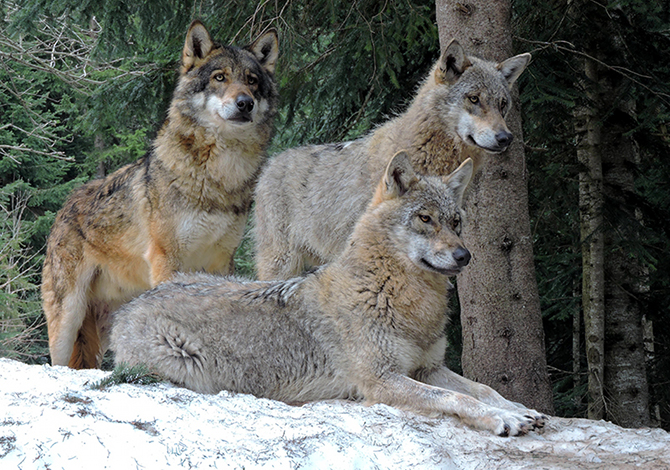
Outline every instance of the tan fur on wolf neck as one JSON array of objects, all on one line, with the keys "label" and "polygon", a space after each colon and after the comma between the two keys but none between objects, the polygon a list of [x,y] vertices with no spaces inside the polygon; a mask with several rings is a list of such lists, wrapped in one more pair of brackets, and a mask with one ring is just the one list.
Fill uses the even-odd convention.
[{"label": "tan fur on wolf neck", "polygon": [[159,133],[155,142],[156,153],[172,173],[180,175],[173,183],[182,193],[196,203],[205,207],[223,206],[230,203],[231,195],[239,192],[239,188],[251,189],[244,186],[251,175],[254,180],[257,176],[264,156],[266,143],[269,139],[269,131],[257,142],[225,141],[208,129],[200,127],[195,128],[189,123],[185,123],[173,106],[170,111],[169,120]]},{"label": "tan fur on wolf neck", "polygon": [[449,133],[437,115],[425,111],[436,105],[432,101],[435,90],[443,84],[436,81],[437,71],[437,65],[435,65],[408,109],[404,114],[384,124],[379,130],[374,132],[370,137],[367,150],[371,158],[370,168],[379,168],[381,162],[385,162],[385,158],[380,158],[388,147],[397,147],[396,142],[401,142],[411,159],[414,168],[422,174],[435,175],[448,175],[459,165],[468,158],[473,160],[475,174],[486,156],[487,152],[481,148],[465,144],[463,140],[457,136]]}]

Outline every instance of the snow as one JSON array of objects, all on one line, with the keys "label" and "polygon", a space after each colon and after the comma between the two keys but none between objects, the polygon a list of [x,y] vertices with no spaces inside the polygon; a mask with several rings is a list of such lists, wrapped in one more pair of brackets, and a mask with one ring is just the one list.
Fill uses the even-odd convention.
[{"label": "snow", "polygon": [[311,403],[298,407],[247,395],[222,392],[217,395],[203,395],[167,384],[145,385],[117,385],[98,391],[90,386],[110,373],[97,370],[76,371],[63,367],[28,365],[0,358],[0,469],[162,469],[171,468],[260,469],[527,469],[670,469],[670,433],[657,429],[624,429],[603,421],[551,418],[543,431],[516,438],[503,438],[467,427],[454,418],[431,419],[379,405],[366,407],[358,403],[339,401]]}]

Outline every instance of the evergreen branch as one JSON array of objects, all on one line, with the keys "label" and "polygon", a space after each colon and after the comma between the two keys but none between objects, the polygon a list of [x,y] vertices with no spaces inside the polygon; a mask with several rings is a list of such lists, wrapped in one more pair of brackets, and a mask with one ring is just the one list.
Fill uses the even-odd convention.
[{"label": "evergreen branch", "polygon": [[[26,135],[26,137],[31,137],[45,142],[50,147],[54,146],[54,141],[65,142],[69,142],[69,140],[61,137],[56,136],[47,129],[46,126],[53,123],[49,121],[45,121],[43,125],[39,125],[35,122],[35,127],[32,131],[28,131],[12,123],[0,126],[0,130],[9,129],[14,129]],[[44,135],[37,132],[38,131],[42,132]]]},{"label": "evergreen branch", "polygon": [[104,390],[112,386],[123,384],[142,385],[151,385],[165,381],[161,376],[149,370],[149,368],[142,364],[131,366],[124,364],[118,364],[110,375],[90,385],[90,388],[96,390]]}]

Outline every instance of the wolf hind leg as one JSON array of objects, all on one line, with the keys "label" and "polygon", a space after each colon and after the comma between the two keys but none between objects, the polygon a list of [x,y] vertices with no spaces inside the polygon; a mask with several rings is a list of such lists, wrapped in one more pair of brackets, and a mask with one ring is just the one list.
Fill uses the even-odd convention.
[{"label": "wolf hind leg", "polygon": [[65,272],[54,272],[50,269],[46,274],[45,287],[43,291],[44,305],[44,310],[48,326],[50,352],[52,365],[67,366],[70,360],[79,331],[83,324],[87,313],[92,281],[95,275],[95,268],[79,269],[79,273]]},{"label": "wolf hind leg", "polygon": [[[213,359],[217,366],[216,373],[212,373],[207,353],[200,338],[187,329],[170,320],[157,316],[152,308],[140,307],[135,316],[127,315],[122,311],[115,321],[112,336],[112,347],[115,352],[115,363],[132,366],[139,364],[145,365],[152,371],[176,384],[201,393],[215,393],[222,389],[215,386],[216,375],[227,369],[225,358]],[[137,331],[143,331],[140,336]]]},{"label": "wolf hind leg", "polygon": [[77,305],[74,309],[68,309],[67,311],[61,306],[58,313],[51,313],[52,316],[56,316],[56,318],[50,318],[47,316],[48,321],[49,339],[49,346],[52,366],[65,366],[69,363],[73,350],[75,341],[79,330],[83,322],[85,315],[85,307]]},{"label": "wolf hind leg", "polygon": [[92,292],[92,287],[98,272],[96,265],[83,267],[80,265],[77,273],[70,276],[63,274],[65,278],[70,277],[73,281],[60,301],[56,300],[57,296],[52,290],[45,295],[50,300],[45,303],[45,312],[48,321],[50,354],[52,365],[68,366],[75,369],[92,368],[98,367],[102,358],[102,347],[99,320],[102,316],[100,310],[104,305],[94,300]]},{"label": "wolf hind leg", "polygon": [[72,353],[68,362],[68,367],[75,369],[86,369],[97,368],[101,365],[103,351],[102,350],[101,337],[98,326],[96,321],[98,316],[96,310],[97,305],[89,305],[86,312],[83,322],[77,333],[77,336],[74,342]]}]

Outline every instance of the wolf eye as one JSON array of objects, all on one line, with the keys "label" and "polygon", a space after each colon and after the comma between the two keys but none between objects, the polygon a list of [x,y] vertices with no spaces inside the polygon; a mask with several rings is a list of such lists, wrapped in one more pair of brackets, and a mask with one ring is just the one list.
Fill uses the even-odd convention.
[{"label": "wolf eye", "polygon": [[418,217],[422,223],[427,224],[431,222],[432,220],[430,216],[421,214]]},{"label": "wolf eye", "polygon": [[480,100],[478,96],[474,95],[470,96],[468,96],[469,101],[474,104],[478,104]]},{"label": "wolf eye", "polygon": [[452,220],[452,228],[453,230],[457,230],[460,226],[461,222],[460,216],[455,216]]},{"label": "wolf eye", "polygon": [[225,81],[225,74],[221,73],[219,73],[214,76],[214,78],[215,80],[221,82]]},{"label": "wolf eye", "polygon": [[257,84],[258,82],[258,78],[254,76],[251,75],[247,77],[247,83],[252,86]]},{"label": "wolf eye", "polygon": [[508,103],[507,104],[507,100],[503,99],[501,102],[500,109],[503,114],[506,112]]}]

